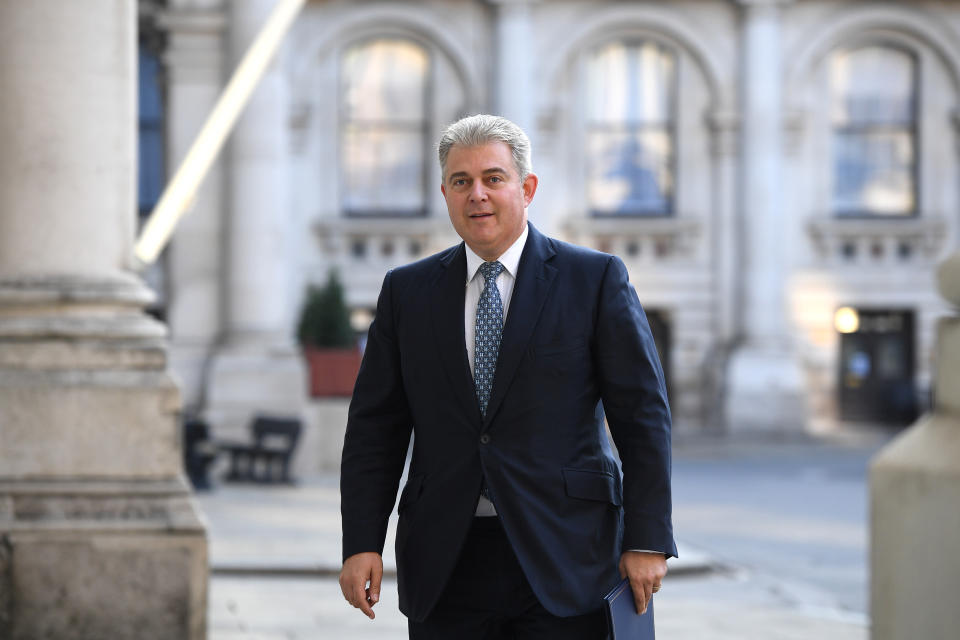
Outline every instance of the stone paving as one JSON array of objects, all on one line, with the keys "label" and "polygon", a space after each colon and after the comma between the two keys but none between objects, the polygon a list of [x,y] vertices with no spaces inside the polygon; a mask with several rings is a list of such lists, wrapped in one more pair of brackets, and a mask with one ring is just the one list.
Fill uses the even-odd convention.
[{"label": "stone paving", "polygon": [[[304,640],[349,638],[353,640],[406,638],[405,618],[396,610],[396,580],[386,577],[377,619],[370,621],[343,601],[336,578],[340,563],[339,493],[335,474],[304,478],[295,488],[220,484],[213,490],[196,497],[209,525],[212,575],[209,602],[209,637],[213,640]],[[724,566],[680,540],[681,560],[670,560],[671,572],[656,600],[658,637],[665,639],[776,640],[827,638],[834,640],[866,640],[869,634],[867,617],[830,606],[831,599],[808,584],[736,567]],[[392,552],[395,518],[390,525],[385,556],[386,571],[396,570]]]},{"label": "stone paving", "polygon": [[[406,621],[396,608],[396,583],[394,579],[385,579],[382,600],[375,609],[376,619],[370,620],[347,605],[341,596],[336,578],[302,578],[214,576],[211,586],[209,609],[210,640],[304,640],[349,638],[353,640],[401,640],[406,638]],[[835,640],[868,640],[868,631],[863,620],[838,617],[832,610],[819,610],[804,607],[775,585],[740,574],[714,573],[700,576],[668,577],[656,599],[657,635],[664,640],[805,640],[813,638]]]}]

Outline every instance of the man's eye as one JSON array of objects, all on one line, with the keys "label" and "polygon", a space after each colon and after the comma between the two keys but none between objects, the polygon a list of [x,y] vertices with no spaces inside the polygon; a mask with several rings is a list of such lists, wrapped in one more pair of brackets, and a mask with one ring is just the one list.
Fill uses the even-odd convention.
[{"label": "man's eye", "polygon": [[462,186],[467,182],[463,179],[458,179],[454,180],[454,186]]},{"label": "man's eye", "polygon": [[491,176],[490,179],[491,182],[495,183],[502,182],[502,179],[498,176]]}]

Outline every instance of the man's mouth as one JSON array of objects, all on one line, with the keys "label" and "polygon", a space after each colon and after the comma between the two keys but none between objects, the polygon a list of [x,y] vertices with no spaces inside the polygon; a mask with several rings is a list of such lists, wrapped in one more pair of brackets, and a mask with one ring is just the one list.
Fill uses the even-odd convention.
[{"label": "man's mouth", "polygon": [[478,218],[489,217],[495,215],[491,212],[476,212],[469,214],[470,219],[471,218]]}]

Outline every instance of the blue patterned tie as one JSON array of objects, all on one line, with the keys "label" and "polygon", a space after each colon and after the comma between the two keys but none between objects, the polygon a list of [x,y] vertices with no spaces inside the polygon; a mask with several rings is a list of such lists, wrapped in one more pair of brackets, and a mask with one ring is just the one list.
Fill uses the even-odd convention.
[{"label": "blue patterned tie", "polygon": [[503,323],[503,307],[499,291],[496,285],[496,278],[505,268],[499,261],[494,262],[484,262],[479,269],[485,280],[485,285],[478,302],[476,320],[475,345],[475,372],[474,377],[477,397],[481,413],[485,416],[490,395],[501,340]]}]

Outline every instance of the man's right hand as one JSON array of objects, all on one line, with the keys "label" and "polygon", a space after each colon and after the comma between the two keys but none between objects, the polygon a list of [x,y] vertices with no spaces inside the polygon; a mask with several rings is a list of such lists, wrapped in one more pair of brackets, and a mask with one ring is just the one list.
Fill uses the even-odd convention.
[{"label": "man's right hand", "polygon": [[383,564],[381,555],[375,552],[364,552],[350,556],[345,560],[340,574],[339,581],[343,595],[350,604],[359,609],[371,619],[376,618],[372,608],[379,600],[383,570]]}]

